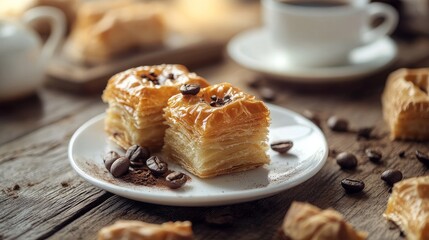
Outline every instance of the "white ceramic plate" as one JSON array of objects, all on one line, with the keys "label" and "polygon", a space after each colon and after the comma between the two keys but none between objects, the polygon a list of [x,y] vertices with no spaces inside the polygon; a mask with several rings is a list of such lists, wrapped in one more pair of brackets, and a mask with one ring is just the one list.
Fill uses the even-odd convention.
[{"label": "white ceramic plate", "polygon": [[281,155],[269,149],[271,161],[269,165],[245,172],[207,179],[201,179],[194,176],[175,164],[169,162],[169,168],[181,171],[188,174],[192,179],[182,188],[175,190],[171,190],[167,188],[148,187],[132,184],[112,177],[105,169],[102,158],[104,154],[111,150],[115,150],[124,153],[115,144],[109,141],[103,129],[104,114],[95,117],[84,124],[73,134],[69,146],[69,159],[72,166],[80,176],[92,184],[105,190],[121,196],[139,201],[165,205],[184,206],[209,206],[230,204],[254,200],[270,196],[295,186],[307,180],[316,174],[322,167],[326,160],[328,152],[327,142],[321,130],[311,122],[295,112],[277,106],[269,105],[272,120],[270,128],[269,142],[288,139],[293,140],[294,144],[288,155]]},{"label": "white ceramic plate", "polygon": [[346,81],[350,81],[355,80],[382,70],[391,64],[397,55],[397,46],[388,36],[365,46],[360,47],[352,51],[349,57],[349,61],[340,66],[312,68],[295,66],[289,63],[286,57],[270,43],[268,35],[264,29],[253,29],[239,34],[230,41],[227,48],[229,56],[236,62],[245,67],[258,72],[291,82],[308,83],[316,83]]}]

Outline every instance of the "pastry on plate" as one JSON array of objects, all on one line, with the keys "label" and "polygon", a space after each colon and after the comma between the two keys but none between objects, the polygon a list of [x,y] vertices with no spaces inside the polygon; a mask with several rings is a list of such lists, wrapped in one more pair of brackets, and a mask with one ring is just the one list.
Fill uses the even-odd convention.
[{"label": "pastry on plate", "polygon": [[394,185],[393,190],[388,202],[384,215],[384,217],[396,223],[405,234],[408,240],[429,240],[429,176],[410,178],[399,182]]},{"label": "pastry on plate", "polygon": [[180,92],[179,87],[184,84],[197,84],[204,88],[209,85],[207,81],[193,73],[189,73],[186,67],[179,65],[159,65],[157,66],[144,66],[130,69],[115,75],[110,79],[102,96],[103,101],[109,104],[105,121],[105,129],[110,138],[120,146],[125,149],[135,144],[147,147],[153,150],[158,150],[162,147],[165,129],[163,114],[163,109],[167,104],[168,99],[172,96]]},{"label": "pastry on plate", "polygon": [[189,221],[181,222],[169,222],[161,224],[152,224],[139,221],[125,220],[121,220],[113,224],[113,225],[102,228],[98,233],[98,240],[167,240],[190,240],[194,239],[192,229],[192,225]]},{"label": "pastry on plate", "polygon": [[268,163],[269,159],[266,153],[268,146],[267,142],[270,117],[269,111],[263,102],[233,86],[228,83],[221,83],[203,89],[194,95],[177,94],[169,99],[168,106],[164,109],[166,122],[168,126],[165,136],[164,152],[173,160],[198,177],[205,178],[253,169]]},{"label": "pastry on plate", "polygon": [[392,139],[421,140],[429,140],[429,68],[423,69],[401,69],[394,72],[388,78],[382,98],[383,110],[384,117],[390,128],[390,135]]},{"label": "pastry on plate", "polygon": [[155,2],[149,3],[127,0],[123,1],[91,1],[83,3],[77,14],[76,21],[64,50],[69,59],[79,62],[94,64],[107,61],[122,54],[135,49],[148,48],[162,45],[166,33],[166,29],[163,18],[163,6]]},{"label": "pastry on plate", "polygon": [[332,209],[322,210],[308,203],[297,202],[293,202],[288,211],[284,219],[280,233],[280,239],[289,240],[363,240],[367,238],[367,233],[355,230],[352,225],[346,222],[341,214]]}]

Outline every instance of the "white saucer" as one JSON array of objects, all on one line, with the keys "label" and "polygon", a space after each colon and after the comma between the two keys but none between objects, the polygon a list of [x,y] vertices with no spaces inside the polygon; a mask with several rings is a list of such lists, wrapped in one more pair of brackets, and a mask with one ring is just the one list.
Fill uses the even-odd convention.
[{"label": "white saucer", "polygon": [[245,67],[255,71],[291,82],[334,82],[348,80],[354,80],[371,74],[381,70],[393,62],[397,54],[397,48],[395,43],[388,37],[383,38],[371,44],[356,49],[350,54],[349,61],[342,66],[314,68],[296,67],[292,66],[287,62],[286,58],[269,43],[268,35],[264,29],[254,29],[239,34],[230,41],[227,47],[228,53],[233,60]]},{"label": "white saucer", "polygon": [[116,145],[109,141],[103,129],[105,114],[95,117],[84,124],[73,134],[69,146],[69,159],[71,165],[79,175],[94,185],[108,191],[121,196],[139,201],[165,205],[184,206],[205,206],[222,205],[249,201],[270,196],[295,186],[307,180],[313,176],[321,169],[325,162],[328,154],[327,142],[322,132],[311,122],[295,112],[276,106],[268,105],[271,111],[270,141],[293,139],[294,145],[289,154],[281,155],[271,150],[268,153],[271,159],[271,163],[263,167],[250,171],[207,179],[201,179],[192,175],[173,163],[169,163],[169,168],[187,173],[192,179],[183,187],[177,190],[171,190],[166,188],[148,187],[128,183],[112,177],[105,169],[102,158],[107,151],[114,150],[123,153]]}]

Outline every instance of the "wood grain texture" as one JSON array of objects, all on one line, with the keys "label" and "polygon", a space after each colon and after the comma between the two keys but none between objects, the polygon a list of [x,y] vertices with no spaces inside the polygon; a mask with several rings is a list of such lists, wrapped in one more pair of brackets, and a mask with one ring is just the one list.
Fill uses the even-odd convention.
[{"label": "wood grain texture", "polygon": [[[393,168],[400,169],[406,178],[428,174],[428,169],[416,160],[413,152],[418,149],[429,153],[429,144],[422,142],[391,142],[387,137],[388,130],[382,118],[380,98],[387,72],[358,82],[332,86],[297,86],[274,80],[268,80],[237,65],[228,59],[219,64],[200,69],[192,69],[213,82],[230,82],[258,96],[258,90],[248,86],[248,82],[259,79],[275,91],[278,96],[273,103],[299,112],[309,109],[320,114],[323,121],[333,114],[349,119],[352,128],[375,126],[375,132],[379,139],[357,141],[354,133],[334,133],[321,124],[331,148],[337,152],[348,151],[358,155],[359,165],[355,171],[342,171],[335,162],[333,155],[329,157],[327,163],[317,175],[303,184],[272,197],[248,203],[220,207],[196,208],[162,206],[132,201],[103,191],[82,180],[69,166],[67,158],[67,147],[70,135],[84,122],[105,110],[98,95],[86,97],[68,94],[49,89],[42,90],[39,95],[40,103],[34,103],[31,99],[8,107],[9,115],[0,115],[0,239],[94,239],[99,229],[120,219],[135,219],[156,223],[178,220],[192,220],[196,239],[271,239],[275,236],[284,216],[292,201],[306,201],[323,208],[331,207],[344,214],[346,219],[359,229],[369,232],[369,240],[386,239],[401,239],[398,229],[393,227],[381,217],[389,195],[389,187],[379,178],[384,169]],[[361,179],[367,184],[364,192],[356,195],[346,195],[339,182],[346,177]],[[369,147],[377,147],[383,152],[382,164],[375,164],[365,159],[364,150]],[[229,226],[213,225],[212,216],[226,216]],[[407,65],[424,66],[429,64],[423,55],[419,62],[407,60]],[[406,151],[406,158],[400,158],[397,153],[402,150]],[[16,183],[20,186],[20,190],[12,190]],[[36,104],[40,110],[32,110]]]}]

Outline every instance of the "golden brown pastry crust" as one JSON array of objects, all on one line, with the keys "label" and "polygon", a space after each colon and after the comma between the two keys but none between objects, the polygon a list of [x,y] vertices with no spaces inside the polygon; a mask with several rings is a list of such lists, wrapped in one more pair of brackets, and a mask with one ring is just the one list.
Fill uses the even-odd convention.
[{"label": "golden brown pastry crust", "polygon": [[167,104],[168,99],[172,96],[180,92],[179,87],[186,83],[193,83],[205,87],[209,85],[207,81],[193,73],[189,73],[186,67],[182,65],[160,65],[156,66],[144,66],[130,69],[115,75],[110,79],[101,99],[109,104],[105,124],[105,129],[112,140],[125,149],[134,144],[137,144],[148,147],[153,150],[159,150],[163,144],[164,132],[166,127],[163,123],[163,109]]},{"label": "golden brown pastry crust", "polygon": [[147,3],[129,0],[121,0],[119,1],[91,1],[83,3],[79,10],[76,18],[76,22],[72,30],[69,40],[66,42],[65,49],[66,56],[75,61],[93,64],[107,61],[131,50],[158,46],[162,45],[166,34],[166,29],[163,16],[163,6],[155,2]]},{"label": "golden brown pastry crust", "polygon": [[394,139],[425,140],[429,140],[429,68],[424,69],[401,69],[394,72],[389,76],[382,98],[383,110],[383,115],[391,130],[390,137]]},{"label": "golden brown pastry crust", "polygon": [[[263,102],[233,86],[228,83],[222,83],[202,89],[196,96],[177,94],[169,99],[168,107],[164,108],[166,123],[169,127],[166,131],[164,151],[169,157],[197,176],[204,178],[252,169],[269,163],[269,159],[266,153],[268,146],[267,141],[269,121],[269,111]],[[228,95],[230,100],[223,105],[213,107],[210,104],[213,94],[221,99]]]},{"label": "golden brown pastry crust", "polygon": [[123,239],[132,240],[190,240],[194,239],[190,221],[180,222],[169,222],[158,225],[159,224],[152,224],[139,221],[123,220],[122,221],[118,221],[113,225],[102,228],[98,233],[98,240],[125,240]]},{"label": "golden brown pastry crust", "polygon": [[388,202],[384,217],[396,223],[406,235],[408,240],[429,240],[429,176],[420,177],[410,178],[397,183],[394,185],[393,190]]},{"label": "golden brown pastry crust", "polygon": [[367,233],[363,232],[357,231],[348,223],[344,219],[342,215],[333,209],[322,210],[308,203],[297,202],[293,202],[286,215],[283,222],[282,229],[285,239],[294,240],[363,240],[367,238]]}]

